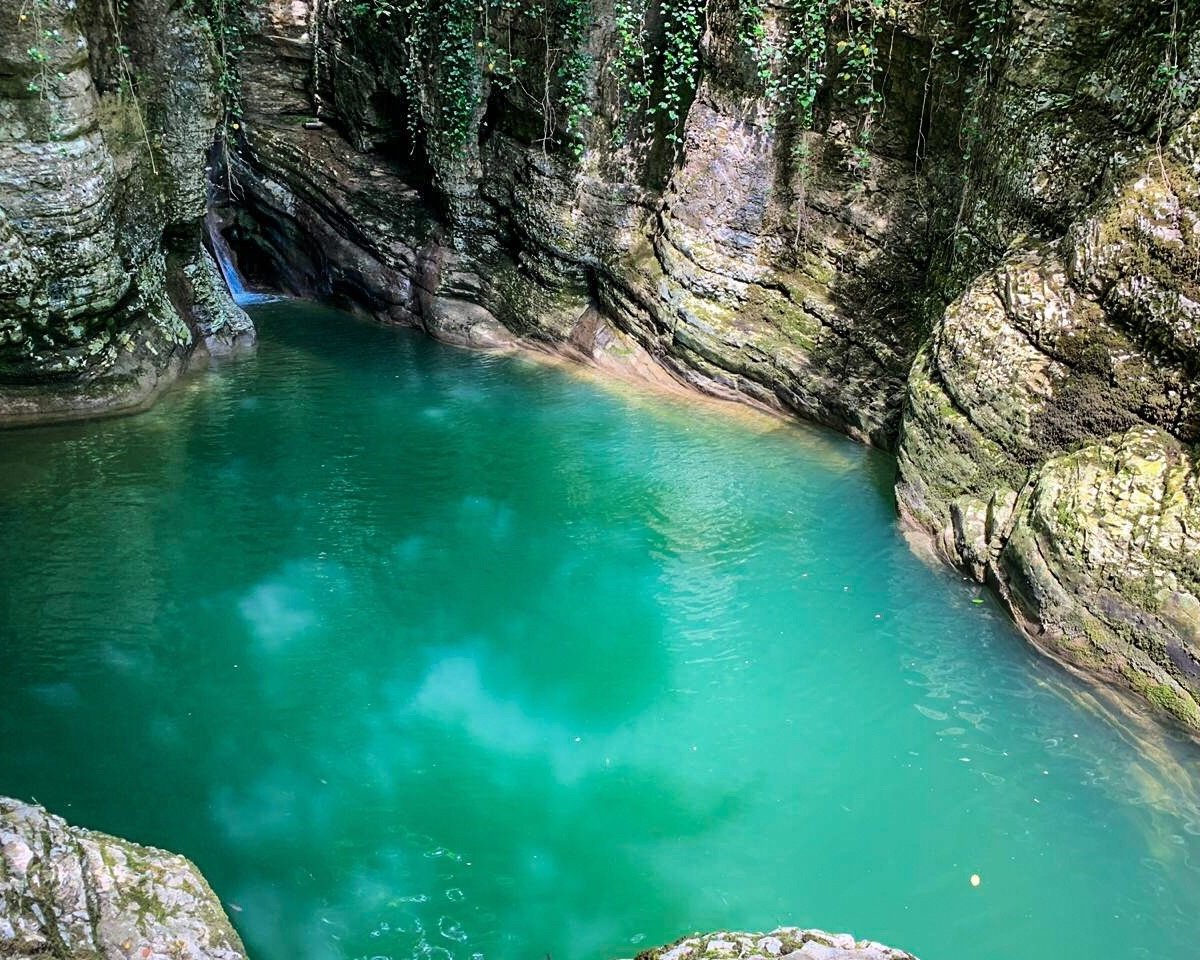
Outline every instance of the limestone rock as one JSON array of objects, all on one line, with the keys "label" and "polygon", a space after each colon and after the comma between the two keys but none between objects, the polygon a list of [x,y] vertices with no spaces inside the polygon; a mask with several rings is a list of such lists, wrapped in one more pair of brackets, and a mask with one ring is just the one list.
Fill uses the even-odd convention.
[{"label": "limestone rock", "polygon": [[[0,3],[0,175],[0,424],[91,415],[142,406],[181,369],[197,339],[189,284],[177,271],[200,257],[199,223],[206,197],[205,159],[219,116],[216,51],[208,28],[193,6],[150,0],[117,9],[100,0],[41,0],[36,4]],[[225,294],[211,290],[210,306]]]},{"label": "limestone rock", "polygon": [[40,807],[0,797],[0,955],[16,960],[46,956],[127,960],[245,960],[244,949],[216,897],[196,868],[182,857],[70,825]]},{"label": "limestone rock", "polygon": [[1045,463],[1023,494],[1016,508],[1016,521],[998,562],[1005,588],[1022,615],[1039,623],[1039,638],[1073,660],[1121,676],[1139,693],[1192,727],[1200,723],[1200,494],[1200,461],[1163,430],[1142,426]]},{"label": "limestone rock", "polygon": [[763,960],[784,960],[917,960],[912,954],[871,941],[859,940],[848,934],[834,934],[819,930],[783,927],[766,934],[722,932],[685,937],[672,944],[639,953],[637,960]]}]

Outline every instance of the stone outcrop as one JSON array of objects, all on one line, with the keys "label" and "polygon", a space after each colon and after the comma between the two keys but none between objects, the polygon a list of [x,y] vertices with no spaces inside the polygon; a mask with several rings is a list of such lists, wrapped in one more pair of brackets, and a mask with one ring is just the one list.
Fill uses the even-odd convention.
[{"label": "stone outcrop", "polygon": [[14,960],[38,957],[157,960],[245,960],[245,951],[216,897],[195,866],[183,857],[70,825],[40,807],[0,797],[0,956]]},{"label": "stone outcrop", "polygon": [[857,940],[850,934],[832,934],[820,930],[783,927],[766,934],[723,932],[685,937],[674,943],[639,953],[637,960],[771,960],[778,958],[782,960],[917,960],[911,954],[871,941]]},{"label": "stone outcrop", "polygon": [[[1196,40],[1180,42],[1182,100],[1167,114],[1146,26],[1126,4],[1066,4],[1054,30],[1035,4],[1020,5],[1007,69],[992,99],[996,136],[984,142],[984,184],[970,184],[976,207],[966,217],[975,238],[1005,246],[942,311],[911,372],[899,445],[898,503],[904,516],[932,535],[945,557],[996,588],[1037,643],[1071,664],[1125,684],[1193,729],[1200,727],[1200,646],[1195,474],[1200,425],[1197,285],[1200,281],[1200,176],[1196,78]],[[1094,17],[1122,38],[1094,27]]]},{"label": "stone outcrop", "polygon": [[207,25],[186,7],[163,0],[142,0],[117,6],[105,0],[40,0],[34,3],[0,3],[0,424],[78,416],[141,406],[179,371],[198,341],[221,351],[253,338],[249,318],[231,302],[201,244],[200,222],[206,203],[205,159],[221,109],[216,90],[218,62]]}]

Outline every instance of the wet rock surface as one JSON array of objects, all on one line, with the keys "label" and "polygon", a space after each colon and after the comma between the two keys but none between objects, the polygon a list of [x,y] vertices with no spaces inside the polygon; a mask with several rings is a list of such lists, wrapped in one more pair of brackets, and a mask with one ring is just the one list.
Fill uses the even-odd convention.
[{"label": "wet rock surface", "polygon": [[[230,302],[225,286],[206,283],[199,225],[207,192],[205,158],[219,114],[216,51],[206,25],[194,13],[164,0],[141,0],[117,21],[103,2],[48,1],[0,4],[0,193],[0,424],[85,416],[142,406],[181,370],[197,342],[207,337],[229,343],[253,339],[250,320]],[[207,332],[197,334],[196,310],[207,313]]]},{"label": "wet rock surface", "polygon": [[245,960],[244,949],[216,897],[194,865],[182,857],[103,834],[74,827],[40,807],[0,797],[0,956],[14,960],[38,957],[156,960]]},{"label": "wet rock surface", "polygon": [[909,953],[868,940],[857,940],[852,935],[829,933],[820,930],[783,927],[766,934],[723,932],[686,937],[672,944],[639,953],[637,960],[721,960],[725,958],[742,958],[746,960],[771,960],[776,957],[791,960],[917,960]]}]

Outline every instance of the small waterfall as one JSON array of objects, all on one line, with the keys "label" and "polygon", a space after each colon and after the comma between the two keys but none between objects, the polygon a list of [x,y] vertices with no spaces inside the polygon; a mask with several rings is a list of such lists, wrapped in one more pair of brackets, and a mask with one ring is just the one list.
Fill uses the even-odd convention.
[{"label": "small waterfall", "polygon": [[278,298],[271,295],[248,291],[234,261],[232,253],[213,213],[209,212],[205,219],[205,229],[214,258],[217,262],[231,296],[239,306],[255,303],[268,302]]}]

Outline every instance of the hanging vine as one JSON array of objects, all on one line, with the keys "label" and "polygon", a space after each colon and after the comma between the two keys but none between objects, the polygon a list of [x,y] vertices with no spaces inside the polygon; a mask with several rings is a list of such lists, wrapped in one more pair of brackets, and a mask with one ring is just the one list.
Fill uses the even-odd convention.
[{"label": "hanging vine", "polygon": [[50,49],[61,43],[63,39],[61,32],[56,28],[45,27],[42,14],[46,11],[48,0],[24,0],[18,14],[18,24],[31,26],[33,32],[32,41],[26,51],[29,60],[36,70],[35,77],[29,80],[26,88],[28,92],[37,94],[40,100],[46,101],[52,83],[57,79],[66,79],[60,72],[52,74],[50,66],[52,59]]},{"label": "hanging vine", "polygon": [[741,27],[739,37],[754,66],[754,75],[768,106],[768,123],[772,126],[792,128],[796,150],[803,150],[808,138],[800,135],[814,127],[816,102],[821,90],[832,83],[854,108],[857,120],[854,144],[854,165],[866,168],[876,112],[883,102],[878,80],[879,65],[878,40],[885,12],[885,0],[786,0],[770,20],[760,0],[740,0]]},{"label": "hanging vine", "polygon": [[704,0],[661,0],[661,14],[663,29],[662,75],[658,100],[652,104],[650,113],[661,121],[665,130],[665,139],[674,147],[673,154],[678,155],[685,102],[694,92],[699,70],[699,44],[703,28]]}]

